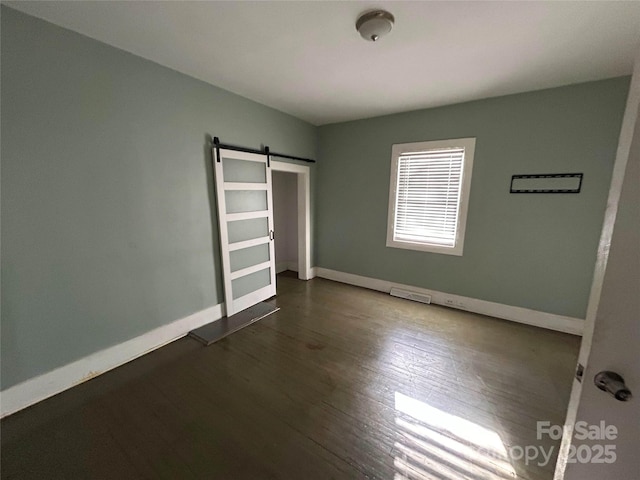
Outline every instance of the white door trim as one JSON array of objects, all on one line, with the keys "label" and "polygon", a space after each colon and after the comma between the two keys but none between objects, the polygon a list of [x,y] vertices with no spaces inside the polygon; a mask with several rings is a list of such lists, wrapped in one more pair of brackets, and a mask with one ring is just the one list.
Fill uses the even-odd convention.
[{"label": "white door trim", "polygon": [[302,280],[309,280],[313,278],[311,270],[311,249],[310,214],[310,167],[308,166],[276,161],[271,160],[271,170],[296,174],[297,178],[298,231],[298,277]]}]

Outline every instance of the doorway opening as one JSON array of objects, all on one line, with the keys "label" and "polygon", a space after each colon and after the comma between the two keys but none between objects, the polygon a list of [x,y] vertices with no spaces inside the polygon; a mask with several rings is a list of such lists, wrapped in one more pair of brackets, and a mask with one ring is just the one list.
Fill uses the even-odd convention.
[{"label": "doorway opening", "polygon": [[273,192],[276,271],[279,273],[286,270],[296,271],[300,280],[311,280],[310,241],[310,168],[306,166],[276,161],[271,162]]},{"label": "doorway opening", "polygon": [[298,272],[298,241],[297,178],[297,174],[279,171],[272,171],[272,188],[274,224],[274,229],[276,233],[274,240],[275,248],[276,275],[286,271]]}]

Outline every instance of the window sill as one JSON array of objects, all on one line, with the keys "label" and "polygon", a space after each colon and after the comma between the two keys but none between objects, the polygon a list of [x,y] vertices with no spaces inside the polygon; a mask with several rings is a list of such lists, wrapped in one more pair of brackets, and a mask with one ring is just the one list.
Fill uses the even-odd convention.
[{"label": "window sill", "polygon": [[446,247],[435,245],[402,241],[388,240],[386,244],[387,247],[405,249],[419,251],[433,253],[450,255],[459,256],[463,256],[463,249],[461,244],[454,247]]}]

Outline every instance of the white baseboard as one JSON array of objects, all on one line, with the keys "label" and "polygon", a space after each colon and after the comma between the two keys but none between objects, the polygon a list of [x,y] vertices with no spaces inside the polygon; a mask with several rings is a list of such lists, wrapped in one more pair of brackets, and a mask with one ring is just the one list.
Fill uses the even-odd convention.
[{"label": "white baseboard", "polygon": [[224,304],[221,303],[150,331],[146,333],[117,345],[105,349],[9,388],[0,392],[0,418],[14,413],[36,403],[124,364],[186,335],[189,331],[221,318],[225,315]]},{"label": "white baseboard", "polygon": [[317,275],[317,268],[319,267],[311,267],[310,270],[310,276],[308,280],[310,280],[316,277]]},{"label": "white baseboard", "polygon": [[577,318],[564,316],[513,306],[441,292],[347,273],[319,267],[314,267],[314,275],[323,278],[375,290],[389,293],[393,287],[400,288],[431,296],[431,303],[459,309],[490,316],[580,336],[583,334],[584,320]]},{"label": "white baseboard", "polygon": [[[221,318],[225,315],[224,304],[219,304],[183,318],[112,347],[105,349],[9,388],[0,393],[0,418],[9,415],[124,364],[186,335],[189,331]],[[341,272],[320,267],[311,267],[311,278],[318,277],[388,293],[393,287],[406,289],[431,296],[432,303],[451,307],[508,320],[577,335],[582,335],[584,320],[495,303],[362,276]]]}]

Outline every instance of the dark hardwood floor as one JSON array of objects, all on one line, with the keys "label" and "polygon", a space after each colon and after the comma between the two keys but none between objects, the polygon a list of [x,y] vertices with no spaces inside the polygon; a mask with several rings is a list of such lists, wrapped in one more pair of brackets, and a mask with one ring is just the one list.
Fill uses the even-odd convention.
[{"label": "dark hardwood floor", "polygon": [[[1,477],[21,479],[119,479],[136,478],[271,479],[447,479],[551,479],[559,442],[536,438],[536,421],[563,422],[579,345],[577,337],[432,305],[425,305],[321,279],[304,282],[287,273],[279,275],[276,302],[282,310],[206,348],[188,336],[112,371],[1,421]],[[518,447],[554,448],[551,460],[544,466],[518,458]]]}]

